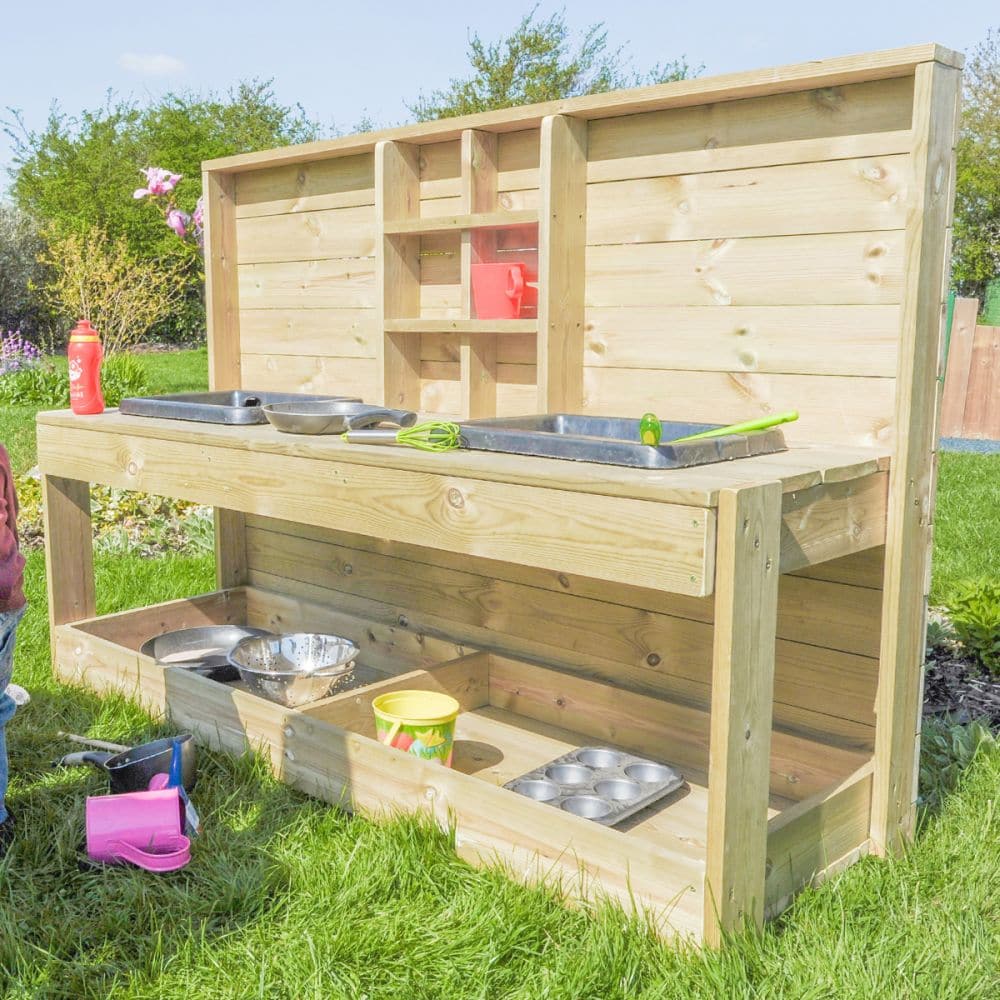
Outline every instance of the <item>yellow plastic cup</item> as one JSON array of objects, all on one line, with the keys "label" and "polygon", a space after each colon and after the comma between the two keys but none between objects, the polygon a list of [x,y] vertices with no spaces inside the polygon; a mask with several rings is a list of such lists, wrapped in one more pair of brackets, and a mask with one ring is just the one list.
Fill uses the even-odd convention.
[{"label": "yellow plastic cup", "polygon": [[372,702],[376,725],[376,737],[382,743],[426,760],[436,761],[447,767],[451,766],[456,719],[461,707],[453,697],[437,692],[418,690],[402,690],[379,695]]}]

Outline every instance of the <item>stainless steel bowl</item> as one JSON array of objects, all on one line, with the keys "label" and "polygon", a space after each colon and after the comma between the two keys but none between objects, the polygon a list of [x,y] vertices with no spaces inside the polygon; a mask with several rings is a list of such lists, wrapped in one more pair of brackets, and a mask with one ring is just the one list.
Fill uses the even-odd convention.
[{"label": "stainless steel bowl", "polygon": [[327,400],[323,401],[301,401],[266,404],[261,409],[270,424],[282,432],[304,434],[324,434],[341,433],[347,430],[372,427],[382,422],[394,423],[402,427],[409,427],[415,423],[417,416],[416,412],[391,409],[345,400]]},{"label": "stainless steel bowl", "polygon": [[251,692],[288,707],[295,707],[328,696],[337,688],[350,686],[353,675],[358,647],[348,639],[339,636],[315,633],[293,633],[270,636],[249,637],[238,642],[229,653],[229,662],[239,670],[241,678]]}]

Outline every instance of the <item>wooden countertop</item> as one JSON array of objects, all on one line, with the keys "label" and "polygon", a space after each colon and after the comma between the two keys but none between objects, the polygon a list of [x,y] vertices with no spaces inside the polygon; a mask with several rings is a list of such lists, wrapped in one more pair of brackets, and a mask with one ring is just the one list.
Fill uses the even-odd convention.
[{"label": "wooden countertop", "polygon": [[[62,436],[51,431],[87,432],[88,438],[78,439],[87,450],[111,447],[113,439],[152,439],[191,445],[311,459],[316,461],[415,472],[616,497],[622,497],[707,508],[717,507],[719,490],[753,483],[781,481],[786,494],[828,483],[842,483],[888,469],[890,458],[888,449],[826,446],[796,446],[785,452],[686,469],[644,470],[543,458],[464,450],[431,455],[411,448],[347,444],[335,435],[292,435],[276,431],[269,425],[230,426],[124,415],[113,409],[97,416],[78,416],[67,410],[38,413],[39,459],[44,471],[46,450]],[[198,463],[197,450],[191,449],[192,472]]]}]

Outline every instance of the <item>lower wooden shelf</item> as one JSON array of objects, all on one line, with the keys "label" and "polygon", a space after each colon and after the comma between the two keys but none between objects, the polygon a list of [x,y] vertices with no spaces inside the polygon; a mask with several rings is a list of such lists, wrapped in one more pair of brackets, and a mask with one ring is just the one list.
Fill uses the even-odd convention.
[{"label": "lower wooden shelf", "polygon": [[[595,681],[406,632],[249,586],[56,627],[56,673],[65,680],[129,694],[212,746],[240,753],[249,745],[263,751],[279,777],[307,793],[369,815],[398,810],[427,812],[454,834],[458,854],[474,863],[501,864],[511,875],[524,881],[557,880],[571,896],[607,896],[650,913],[664,935],[702,938],[706,844],[708,714]],[[359,642],[362,661],[381,676],[374,684],[289,710],[232,685],[220,684],[178,668],[163,668],[137,651],[146,638],[172,629],[222,623],[242,623],[280,630],[334,630]],[[770,804],[767,906],[775,913],[799,886],[867,847],[871,762],[839,747],[786,737],[775,741],[778,756],[799,757],[802,780],[780,785],[790,765],[784,762]],[[678,766],[688,780],[685,788],[612,830],[524,797],[499,786],[573,748],[600,743],[644,754]],[[371,700],[377,693],[400,688],[442,689],[461,704],[453,770],[406,755],[375,742]],[[673,712],[685,725],[664,725]]]}]

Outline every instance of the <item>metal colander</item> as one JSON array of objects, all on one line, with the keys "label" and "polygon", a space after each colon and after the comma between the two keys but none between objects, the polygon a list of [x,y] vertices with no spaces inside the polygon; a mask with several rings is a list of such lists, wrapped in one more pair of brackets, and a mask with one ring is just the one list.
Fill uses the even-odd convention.
[{"label": "metal colander", "polygon": [[238,642],[229,653],[229,660],[238,670],[249,691],[292,708],[325,697],[333,691],[349,687],[359,649],[351,640],[339,636],[316,633],[293,633],[270,636],[249,637]]}]

